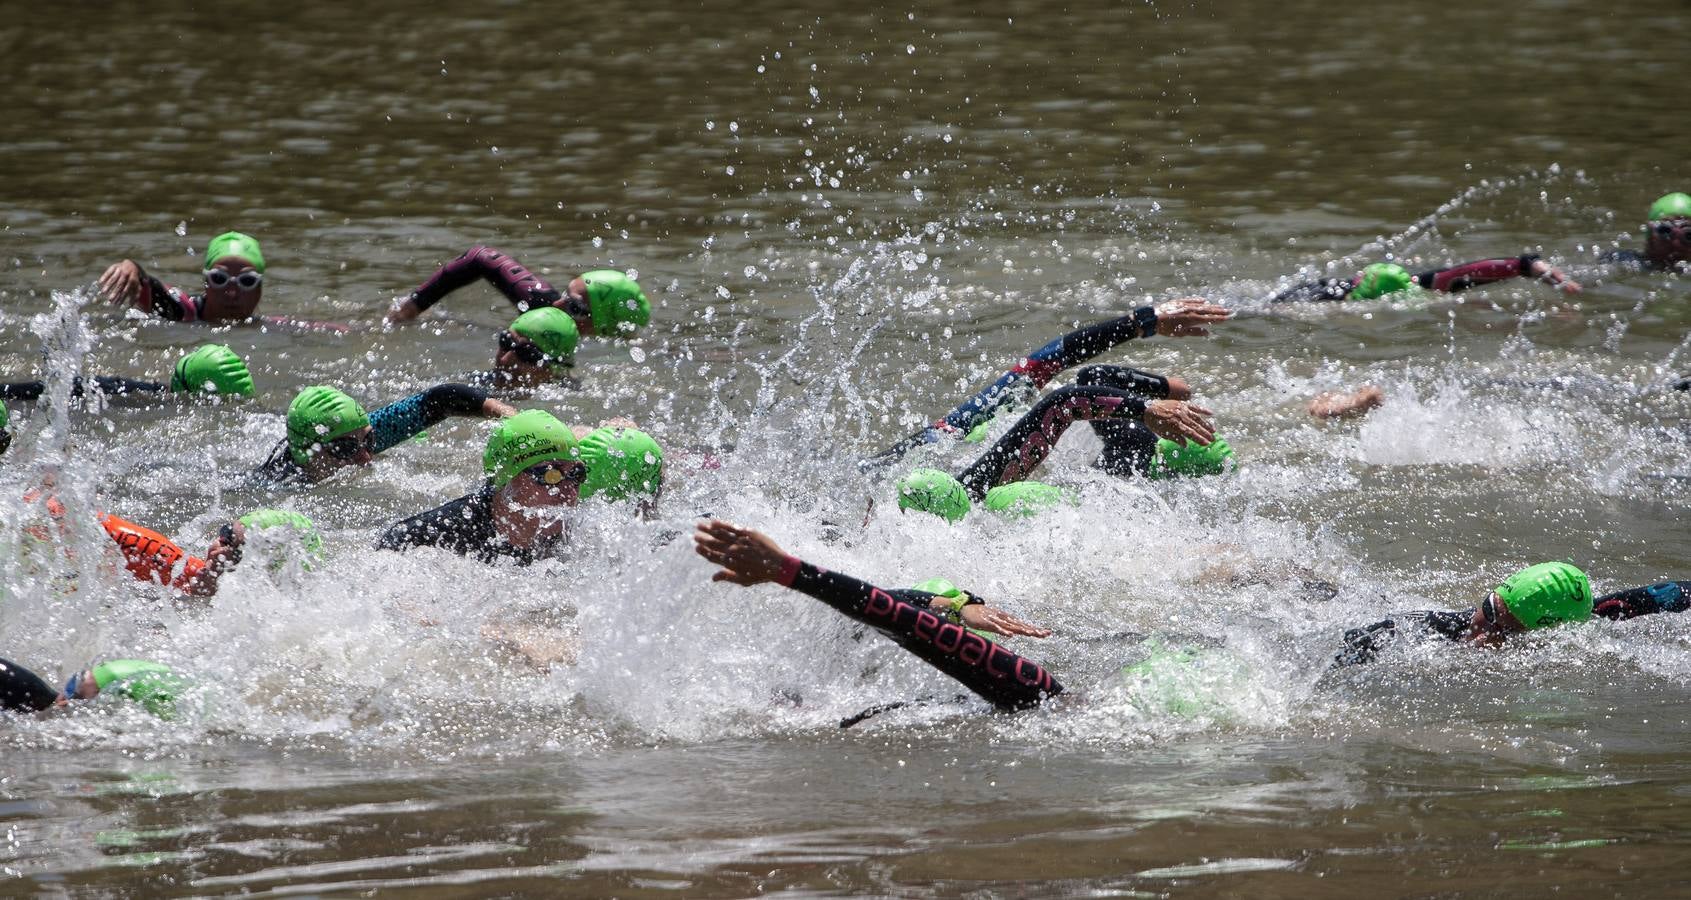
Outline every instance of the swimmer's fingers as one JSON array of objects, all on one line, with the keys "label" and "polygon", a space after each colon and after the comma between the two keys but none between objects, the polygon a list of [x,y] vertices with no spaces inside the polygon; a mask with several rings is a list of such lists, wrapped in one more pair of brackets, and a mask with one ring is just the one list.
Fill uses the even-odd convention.
[{"label": "swimmer's fingers", "polygon": [[1209,333],[1206,326],[1224,321],[1232,316],[1232,311],[1195,297],[1170,302],[1157,306],[1157,333],[1166,336],[1205,336]]},{"label": "swimmer's fingers", "polygon": [[114,303],[129,304],[140,293],[141,285],[139,266],[131,260],[123,260],[108,267],[99,279],[99,290],[102,298]]},{"label": "swimmer's fingers", "polygon": [[750,585],[776,580],[786,563],[787,555],[774,541],[761,533],[716,520],[711,520],[699,525],[695,535],[696,551],[705,559],[723,567],[712,579],[744,585]]},{"label": "swimmer's fingers", "polygon": [[1201,445],[1208,445],[1214,439],[1214,427],[1207,417],[1212,414],[1208,409],[1184,402],[1171,400],[1158,400],[1147,404],[1143,420],[1148,429],[1158,436],[1177,442],[1193,441]]},{"label": "swimmer's fingers", "polygon": [[1582,285],[1576,281],[1564,278],[1558,285],[1559,289],[1566,293],[1572,294],[1581,292],[1583,289]]},{"label": "swimmer's fingers", "polygon": [[1052,633],[1048,630],[1028,623],[1002,610],[979,604],[964,607],[962,614],[965,625],[975,629],[1007,636],[1024,636],[1038,638],[1046,638]]}]

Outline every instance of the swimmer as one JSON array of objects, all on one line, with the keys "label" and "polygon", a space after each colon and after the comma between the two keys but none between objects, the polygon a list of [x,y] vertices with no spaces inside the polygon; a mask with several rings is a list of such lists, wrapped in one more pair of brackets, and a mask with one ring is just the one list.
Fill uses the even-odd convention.
[{"label": "swimmer", "polygon": [[323,541],[311,520],[297,512],[262,508],[221,526],[203,558],[188,555],[180,546],[157,532],[108,514],[99,514],[100,524],[118,546],[125,560],[125,568],[139,580],[168,586],[178,593],[195,598],[209,598],[217,593],[220,578],[235,568],[251,535],[273,529],[282,529],[291,536],[302,553],[302,565],[309,570],[322,558]]},{"label": "swimmer", "polygon": [[579,457],[588,469],[580,491],[582,501],[596,496],[613,503],[633,498],[642,518],[652,518],[656,513],[656,504],[663,487],[664,453],[658,442],[627,419],[615,419],[594,430],[575,429],[579,442]]},{"label": "swimmer", "polygon": [[1599,256],[1599,262],[1626,267],[1636,271],[1665,272],[1691,272],[1691,195],[1681,192],[1672,192],[1661,197],[1649,207],[1647,223],[1643,226],[1647,238],[1643,252],[1626,249],[1611,250]]},{"label": "swimmer", "polygon": [[1061,693],[1064,687],[1041,666],[977,632],[1045,638],[1050,632],[990,607],[978,598],[961,591],[955,597],[923,590],[886,590],[840,573],[830,572],[787,554],[766,535],[714,519],[700,524],[694,536],[696,553],[719,568],[711,580],[749,586],[773,582],[814,597],[861,624],[868,625],[1004,711],[1032,708]]},{"label": "swimmer", "polygon": [[[95,376],[86,382],[79,376],[73,379],[71,394],[72,400],[82,400],[91,385],[93,392],[105,397],[150,400],[174,396],[252,397],[256,392],[250,372],[240,356],[225,345],[206,344],[181,358],[173,370],[169,384],[110,376]],[[46,385],[42,380],[0,384],[0,399],[35,401],[46,391]]]},{"label": "swimmer", "polygon": [[1683,612],[1691,607],[1691,581],[1672,581],[1614,592],[1594,599],[1589,580],[1583,571],[1563,561],[1537,564],[1509,576],[1472,609],[1456,611],[1421,611],[1399,614],[1373,625],[1348,630],[1343,637],[1344,646],[1334,657],[1333,668],[1375,661],[1381,651],[1399,640],[1419,640],[1437,638],[1484,647],[1497,647],[1516,634],[1584,622],[1596,615],[1616,621],[1663,612]]},{"label": "swimmer", "polygon": [[[1129,340],[1154,336],[1208,336],[1208,327],[1226,320],[1233,313],[1197,298],[1189,298],[1138,308],[1132,313],[1068,333],[1031,352],[1026,358],[940,419],[859,464],[865,470],[891,464],[916,447],[934,443],[947,436],[966,437],[1009,406],[1031,402],[1035,393],[1062,371],[1093,358]],[[1190,400],[1192,388],[1182,380],[1115,365],[1083,368],[1077,381],[1130,391],[1150,399]]]},{"label": "swimmer", "polygon": [[898,487],[900,509],[930,512],[956,523],[993,488],[1027,479],[1053,449],[1063,433],[1075,421],[1132,426],[1108,437],[1098,465],[1114,475],[1143,474],[1159,477],[1218,472],[1231,465],[1232,449],[1216,438],[1208,409],[1173,399],[1146,400],[1132,392],[1109,387],[1076,385],[1061,388],[1043,397],[984,454],[955,477],[935,469],[919,469],[902,479]]},{"label": "swimmer", "polygon": [[649,324],[651,304],[634,279],[620,271],[604,269],[585,272],[568,282],[565,293],[557,291],[511,257],[494,248],[479,244],[440,268],[410,294],[396,300],[385,318],[389,325],[413,320],[447,295],[479,279],[488,281],[522,312],[546,306],[558,308],[572,317],[580,334],[612,337],[630,335]]},{"label": "swimmer", "polygon": [[490,398],[484,389],[451,383],[436,386],[367,413],[357,401],[335,388],[314,385],[301,391],[290,404],[287,415],[287,435],[254,474],[259,481],[282,483],[317,483],[345,467],[370,465],[374,456],[409,439],[451,416],[498,418],[514,415],[516,410],[499,400]]},{"label": "swimmer", "polygon": [[131,259],[125,259],[108,267],[98,281],[100,297],[115,304],[133,307],[170,321],[183,322],[229,323],[257,319],[270,324],[343,332],[350,330],[347,326],[333,323],[313,322],[278,316],[257,316],[256,312],[262,297],[266,264],[258,241],[245,233],[229,231],[215,237],[207,245],[203,261],[204,293],[192,297],[150,275]]},{"label": "swimmer", "polygon": [[1416,290],[1456,293],[1472,287],[1519,277],[1535,278],[1552,285],[1567,293],[1578,293],[1583,286],[1569,278],[1559,269],[1549,265],[1534,253],[1524,256],[1481,260],[1452,267],[1412,274],[1400,264],[1388,262],[1372,263],[1352,278],[1330,278],[1299,284],[1281,291],[1270,298],[1270,302],[1372,300]]},{"label": "swimmer", "polygon": [[163,664],[145,660],[112,660],[84,670],[70,678],[62,689],[55,689],[33,671],[0,657],[0,710],[15,712],[41,712],[68,705],[73,701],[92,700],[103,693],[118,695],[138,703],[149,712],[166,720],[174,717],[177,701],[190,684]]},{"label": "swimmer", "polygon": [[571,387],[578,387],[569,376],[580,334],[575,323],[564,311],[551,307],[542,307],[520,314],[506,330],[498,334],[493,369],[470,376],[471,382],[496,390],[521,391],[561,381]]},{"label": "swimmer", "polygon": [[526,410],[503,420],[490,436],[482,459],[487,481],[477,491],[394,524],[378,539],[377,549],[404,551],[418,547],[438,547],[488,563],[509,559],[522,566],[553,556],[569,536],[562,513],[576,506],[589,469],[581,460],[579,443],[570,428],[543,410]]}]

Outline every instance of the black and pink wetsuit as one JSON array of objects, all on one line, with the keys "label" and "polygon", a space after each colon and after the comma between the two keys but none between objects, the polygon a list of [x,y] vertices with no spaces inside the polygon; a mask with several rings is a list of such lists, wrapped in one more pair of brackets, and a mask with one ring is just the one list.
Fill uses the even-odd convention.
[{"label": "black and pink wetsuit", "polygon": [[478,280],[485,281],[501,292],[521,313],[542,306],[554,305],[565,296],[510,256],[492,247],[478,244],[440,268],[409,295],[419,310],[426,310],[449,294]]},{"label": "black and pink wetsuit", "polygon": [[[962,437],[1009,405],[1027,402],[1061,371],[1088,360],[1135,337],[1146,338],[1156,334],[1157,318],[1154,308],[1147,305],[1127,315],[1085,327],[1061,336],[1033,351],[1004,374],[938,420],[861,463],[860,468],[869,469],[891,464],[916,447],[940,441],[945,436]],[[1169,396],[1167,378],[1120,367],[1109,367],[1118,371],[1117,388],[1132,390],[1143,397],[1162,398]]]},{"label": "black and pink wetsuit", "polygon": [[918,604],[931,595],[913,591],[889,591],[840,573],[830,572],[790,556],[777,582],[820,600],[857,622],[867,625],[1002,710],[1013,711],[1031,708],[1061,693],[1063,686],[1042,666],[957,624],[951,623]]},{"label": "black and pink wetsuit", "polygon": [[[1445,269],[1431,270],[1413,275],[1415,282],[1423,289],[1445,292],[1458,292],[1474,286],[1498,282],[1517,277],[1533,277],[1532,264],[1541,258],[1534,253],[1517,257],[1488,259],[1471,262]],[[1273,296],[1270,302],[1325,301],[1338,301],[1347,299],[1360,281],[1359,275],[1347,279],[1331,278],[1299,284]]]},{"label": "black and pink wetsuit", "polygon": [[[1381,651],[1401,639],[1422,640],[1442,637],[1454,641],[1462,641],[1470,633],[1474,610],[1470,609],[1460,611],[1419,611],[1400,614],[1366,627],[1349,629],[1343,637],[1344,646],[1334,657],[1333,668],[1373,662]],[[1645,615],[1669,612],[1683,612],[1691,607],[1691,581],[1670,581],[1642,587],[1636,587],[1605,595],[1594,600],[1593,615],[1615,620],[1623,620]]]}]

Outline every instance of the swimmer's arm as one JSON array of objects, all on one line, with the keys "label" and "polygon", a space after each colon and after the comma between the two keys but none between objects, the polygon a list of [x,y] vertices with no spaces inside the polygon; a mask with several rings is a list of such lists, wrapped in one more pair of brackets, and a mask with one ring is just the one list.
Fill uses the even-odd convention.
[{"label": "swimmer's arm", "polygon": [[20,712],[41,712],[59,704],[63,699],[60,691],[47,684],[42,678],[32,671],[8,660],[0,657],[0,710]]},{"label": "swimmer's arm", "polygon": [[1577,293],[1582,287],[1576,282],[1567,278],[1561,270],[1546,263],[1536,254],[1528,254],[1518,257],[1480,260],[1445,269],[1420,273],[1414,277],[1422,288],[1444,292],[1458,292],[1474,286],[1492,283],[1518,277],[1538,278],[1569,293]]},{"label": "swimmer's arm", "polygon": [[1329,278],[1295,285],[1270,297],[1270,303],[1316,301],[1341,301],[1347,298],[1356,285],[1356,279]]},{"label": "swimmer's arm", "polygon": [[522,307],[553,303],[563,297],[560,293],[508,255],[492,247],[478,245],[441,267],[406,297],[393,305],[386,318],[387,323],[394,324],[413,319],[452,292],[477,280],[485,280],[515,305]]},{"label": "swimmer's arm", "polygon": [[116,304],[130,306],[172,321],[192,321],[197,318],[197,308],[190,302],[185,303],[177,291],[150,275],[136,261],[125,259],[107,268],[98,281],[98,292],[103,299]]},{"label": "swimmer's arm", "polygon": [[93,380],[95,388],[99,393],[108,396],[136,396],[155,397],[170,394],[170,385],[162,383],[130,379],[114,376],[95,376]]},{"label": "swimmer's arm", "polygon": [[1387,619],[1369,626],[1350,629],[1345,632],[1341,649],[1335,654],[1330,669],[1370,663],[1376,660],[1381,651],[1396,641],[1398,634],[1395,620]]},{"label": "swimmer's arm", "polygon": [[1593,614],[1613,620],[1623,620],[1645,615],[1669,612],[1683,612],[1691,607],[1691,581],[1670,581],[1644,587],[1637,587],[1603,596],[1594,601]]},{"label": "swimmer's arm", "polygon": [[0,399],[12,401],[32,402],[38,399],[45,389],[45,382],[37,381],[9,383],[0,384]]},{"label": "swimmer's arm", "polygon": [[375,410],[369,416],[375,439],[375,452],[380,452],[406,440],[451,416],[497,417],[515,413],[506,403],[490,399],[486,390],[468,385],[450,383],[435,386]]}]

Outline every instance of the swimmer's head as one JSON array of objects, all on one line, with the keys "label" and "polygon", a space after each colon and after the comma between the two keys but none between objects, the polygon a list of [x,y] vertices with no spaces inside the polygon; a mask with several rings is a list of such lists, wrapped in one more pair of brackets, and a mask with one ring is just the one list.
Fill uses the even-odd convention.
[{"label": "swimmer's head", "polygon": [[1365,267],[1349,295],[1353,299],[1373,300],[1385,295],[1409,289],[1415,283],[1412,275],[1401,265],[1394,263],[1375,263]]},{"label": "swimmer's head", "polygon": [[952,523],[962,520],[970,510],[971,502],[966,489],[955,477],[937,469],[916,469],[897,483],[898,505],[901,510],[915,510],[939,516]]},{"label": "swimmer's head", "polygon": [[[571,429],[550,413],[542,410],[525,410],[502,420],[490,435],[484,453],[484,471],[494,488],[504,488],[519,474],[548,462],[579,465],[580,449]],[[560,480],[569,474],[561,469]]]},{"label": "swimmer's head", "polygon": [[501,334],[496,362],[501,368],[509,368],[518,363],[550,369],[569,367],[573,362],[573,355],[579,340],[579,332],[574,320],[565,312],[554,307],[546,306],[530,310],[517,317],[506,332]]},{"label": "swimmer's head", "polygon": [[947,580],[939,578],[932,578],[912,586],[912,590],[924,592],[944,597],[952,598],[963,596],[964,592]]},{"label": "swimmer's head", "polygon": [[1158,438],[1155,454],[1147,474],[1151,478],[1192,477],[1222,474],[1238,467],[1234,452],[1224,439],[1217,436],[1209,445],[1201,445],[1188,441],[1183,445],[1164,438]]},{"label": "swimmer's head", "polygon": [[66,687],[67,699],[87,698],[105,692],[114,692],[138,703],[150,713],[163,719],[172,719],[175,714],[177,701],[188,686],[186,680],[177,675],[166,665],[146,660],[112,660],[96,666],[82,677],[92,677],[95,687],[92,692],[75,677]]},{"label": "swimmer's head", "polygon": [[182,357],[174,368],[170,386],[174,392],[202,392],[224,396],[239,396],[250,397],[255,394],[255,387],[249,369],[239,355],[225,345],[207,344]]},{"label": "swimmer's head", "polygon": [[1683,192],[1673,192],[1660,197],[1650,206],[1647,221],[1656,222],[1672,219],[1686,219],[1691,218],[1691,196]]},{"label": "swimmer's head", "polygon": [[587,478],[581,489],[583,499],[601,493],[609,500],[616,501],[635,495],[656,495],[663,485],[663,451],[655,439],[639,429],[606,427],[595,430],[582,438],[579,445],[580,457],[587,466]]},{"label": "swimmer's head", "polygon": [[360,441],[355,433],[369,428],[369,418],[363,407],[354,399],[337,389],[325,386],[310,386],[301,391],[290,404],[287,415],[287,438],[291,457],[299,465],[306,465],[312,458],[325,454],[341,461],[362,464],[368,462],[371,450],[368,440]]},{"label": "swimmer's head", "polygon": [[266,268],[259,242],[251,236],[235,231],[229,231],[215,237],[207,245],[202,268],[209,270],[215,267],[217,263],[230,258],[237,258],[249,263],[256,272],[262,274]]},{"label": "swimmer's head", "polygon": [[[282,545],[288,547],[297,546],[301,554],[301,566],[309,572],[321,563],[323,556],[323,540],[313,522],[307,517],[297,512],[268,508],[253,511],[237,519],[242,531],[240,538],[242,543],[250,542],[255,534],[276,530],[285,536],[291,536],[293,540]],[[271,562],[273,570],[285,564],[285,558],[279,557]],[[223,540],[224,536],[220,531],[219,539]]]},{"label": "swimmer's head", "polygon": [[583,273],[578,279],[584,283],[589,313],[594,334],[606,336],[630,334],[649,324],[651,305],[635,280],[623,272],[615,270],[594,270]]},{"label": "swimmer's head", "polygon": [[1031,518],[1059,505],[1066,504],[1073,505],[1078,499],[1072,492],[1054,485],[1031,481],[1020,481],[995,487],[988,491],[983,500],[983,508],[1008,518]]},{"label": "swimmer's head", "polygon": [[1534,630],[1590,620],[1593,613],[1593,593],[1587,576],[1575,566],[1562,562],[1546,562],[1526,568],[1505,579],[1482,603],[1480,613],[1487,624],[1505,631],[1514,630],[1510,626],[1517,624],[1524,630]]}]

